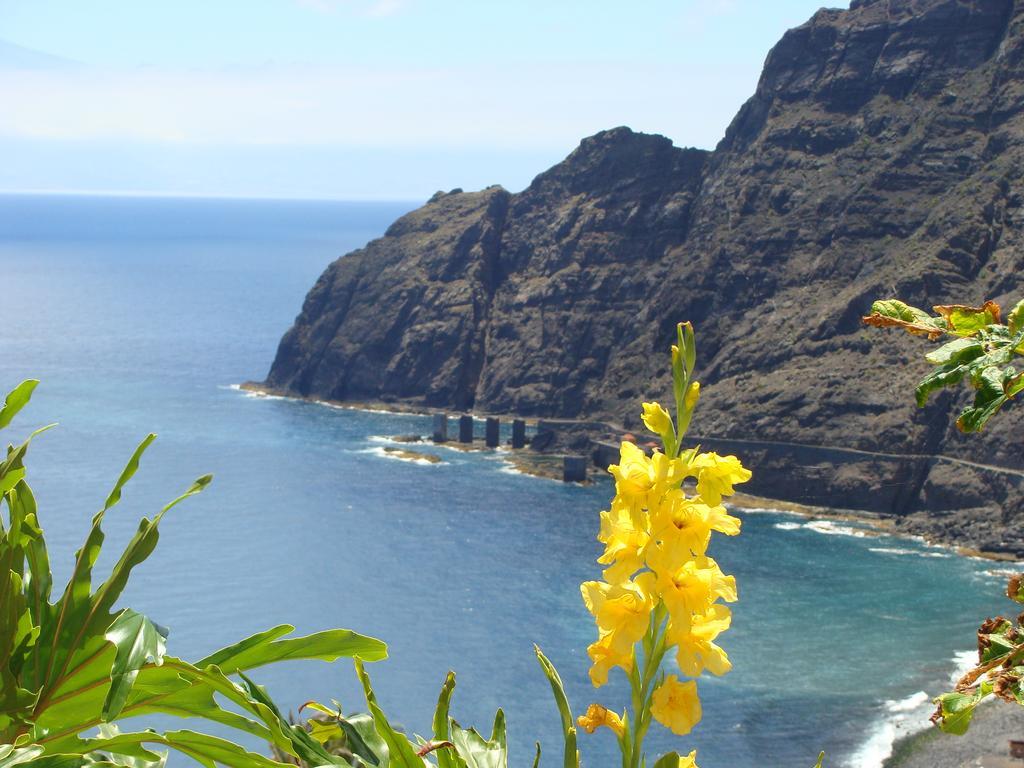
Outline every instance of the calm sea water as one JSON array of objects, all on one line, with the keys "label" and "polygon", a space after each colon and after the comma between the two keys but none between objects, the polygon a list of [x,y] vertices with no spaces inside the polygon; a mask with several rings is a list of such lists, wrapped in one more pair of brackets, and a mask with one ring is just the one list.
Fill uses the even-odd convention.
[{"label": "calm sea water", "polygon": [[[442,449],[443,463],[429,467],[387,457],[381,437],[429,431],[428,418],[360,412],[246,395],[230,386],[266,374],[277,344],[315,279],[328,261],[378,235],[411,204],[385,204],[0,196],[0,385],[6,390],[27,376],[43,380],[32,405],[15,423],[14,435],[51,420],[61,423],[32,447],[30,466],[59,579],[65,577],[89,522],[134,446],[150,430],[161,435],[108,523],[107,566],[138,522],[204,472],[215,473],[214,485],[167,518],[159,548],[134,579],[124,600],[171,629],[170,652],[193,658],[275,623],[291,623],[304,633],[340,625],[378,636],[390,643],[391,659],[370,667],[384,707],[412,732],[427,733],[438,689],[449,667],[459,674],[453,714],[483,731],[499,706],[507,710],[514,765],[530,765],[534,740],[542,740],[549,766],[560,764],[557,716],[531,648],[536,641],[558,666],[577,710],[594,700],[619,709],[626,698],[620,684],[594,692],[587,681],[585,649],[594,631],[579,598],[578,582],[595,576],[597,513],[611,493],[610,483],[574,488],[511,473],[499,453],[466,454]],[[687,740],[653,728],[650,748],[698,749],[702,768],[812,765],[820,748],[830,753],[829,765],[876,766],[897,732],[924,723],[928,694],[937,693],[953,674],[957,652],[968,649],[979,618],[1001,609],[998,568],[911,541],[867,536],[852,527],[769,513],[747,512],[742,537],[715,542],[713,554],[740,582],[733,630],[722,638],[736,665],[730,676],[701,682],[705,720]],[[310,662],[259,671],[256,676],[288,708],[312,698],[338,698],[349,712],[363,708],[350,665]],[[616,764],[609,733],[581,737],[585,763],[593,768]]]}]

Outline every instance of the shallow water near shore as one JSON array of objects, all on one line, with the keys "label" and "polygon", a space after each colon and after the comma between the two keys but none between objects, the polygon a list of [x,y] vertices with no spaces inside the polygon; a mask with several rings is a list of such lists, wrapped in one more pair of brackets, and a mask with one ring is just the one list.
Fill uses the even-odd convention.
[{"label": "shallow water near shore", "polygon": [[[101,574],[144,514],[151,515],[199,474],[214,472],[214,485],[167,518],[158,550],[133,581],[124,601],[172,629],[169,652],[191,658],[276,623],[292,623],[303,633],[341,625],[387,640],[392,658],[369,667],[384,707],[409,730],[425,734],[445,671],[459,673],[452,713],[484,731],[498,706],[506,709],[514,765],[529,764],[538,738],[552,766],[560,751],[556,711],[531,649],[537,642],[558,666],[577,710],[594,700],[615,708],[626,700],[624,684],[594,692],[587,679],[585,649],[595,632],[579,598],[578,582],[598,576],[597,514],[613,491],[609,482],[572,487],[511,472],[502,452],[457,452],[395,443],[395,447],[440,454],[440,463],[417,462],[385,449],[388,435],[429,433],[426,416],[362,412],[242,392],[231,385],[265,376],[280,337],[301,307],[302,298],[329,260],[377,235],[412,205],[65,197],[0,197],[0,270],[4,283],[0,384],[6,390],[27,376],[43,380],[30,408],[17,418],[14,436],[56,419],[62,425],[33,444],[29,465],[59,580],[66,577],[89,522],[136,443],[150,430],[161,434],[110,520]],[[856,524],[765,512],[745,512],[742,536],[714,541],[712,555],[740,582],[733,629],[721,639],[736,667],[725,678],[701,680],[705,719],[687,739],[653,728],[649,751],[697,748],[701,768],[763,765],[812,766],[820,748],[829,753],[827,765],[878,766],[896,735],[924,723],[928,697],[943,689],[982,617],[1012,608],[999,598],[1006,565],[964,558],[914,540],[872,535]],[[312,698],[338,698],[349,712],[363,707],[350,666],[307,662],[255,674],[288,709]],[[613,739],[602,733],[581,739],[584,761],[594,768],[615,764]]]}]

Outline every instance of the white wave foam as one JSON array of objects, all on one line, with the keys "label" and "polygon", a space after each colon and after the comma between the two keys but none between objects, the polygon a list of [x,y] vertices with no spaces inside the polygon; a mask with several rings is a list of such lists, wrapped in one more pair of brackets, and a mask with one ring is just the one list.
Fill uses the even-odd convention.
[{"label": "white wave foam", "polygon": [[[442,466],[447,463],[443,461],[435,462],[425,457],[421,458],[408,455],[404,455],[391,451],[387,451],[385,447],[375,446],[358,451],[361,453],[369,454],[385,458],[403,461],[420,466],[429,466],[433,467]],[[415,453],[412,450],[408,453]]]},{"label": "white wave foam", "polygon": [[794,522],[780,522],[773,525],[775,529],[786,531],[797,530],[802,528],[805,526],[803,524]]},{"label": "white wave foam", "polygon": [[950,684],[955,685],[967,672],[975,667],[978,663],[978,650],[965,650],[956,652],[953,657],[954,670],[950,678]]},{"label": "white wave foam", "polygon": [[924,691],[919,691],[899,700],[886,700],[882,707],[885,713],[862,745],[846,763],[849,768],[881,768],[885,760],[891,756],[893,746],[897,739],[924,729],[927,725],[927,716],[931,706],[930,695]]},{"label": "white wave foam", "polygon": [[870,547],[869,551],[877,553],[901,555],[906,555],[929,558],[947,558],[951,556],[949,553],[896,547]]},{"label": "white wave foam", "polygon": [[849,526],[839,524],[833,521],[825,520],[813,520],[803,525],[803,527],[825,535],[841,535],[861,538],[867,535],[866,531]]}]

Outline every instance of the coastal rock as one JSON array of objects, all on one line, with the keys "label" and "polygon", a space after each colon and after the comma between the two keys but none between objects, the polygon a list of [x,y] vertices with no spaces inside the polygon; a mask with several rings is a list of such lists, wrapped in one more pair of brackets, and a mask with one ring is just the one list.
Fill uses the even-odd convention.
[{"label": "coastal rock", "polygon": [[792,501],[900,515],[906,526],[977,547],[985,543],[1023,552],[1024,459],[1012,430],[1017,416],[1012,407],[981,436],[961,436],[950,424],[967,393],[939,395],[922,411],[913,406],[912,387],[926,371],[923,341],[861,327],[873,299],[897,296],[919,305],[990,299],[1008,303],[1022,296],[1022,184],[1024,180],[1024,2],[1009,0],[855,0],[849,10],[824,10],[784,36],[769,54],[758,85],[713,152],[675,147],[668,139],[617,128],[586,139],[564,161],[537,177],[527,190],[438,193],[423,207],[399,219],[383,237],[329,265],[282,342],[265,386],[303,396],[335,400],[388,402],[560,419],[599,421],[639,431],[638,400],[668,396],[664,354],[679,319],[697,325],[703,397],[693,430],[704,445],[725,445],[758,469],[752,491]]}]

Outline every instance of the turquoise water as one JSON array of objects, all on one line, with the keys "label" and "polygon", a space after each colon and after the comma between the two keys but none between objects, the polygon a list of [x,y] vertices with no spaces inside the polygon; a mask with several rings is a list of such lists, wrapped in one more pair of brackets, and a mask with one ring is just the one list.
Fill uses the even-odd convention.
[{"label": "turquoise water", "polygon": [[[576,709],[596,700],[614,707],[626,700],[620,684],[594,693],[587,682],[585,649],[594,631],[579,599],[578,582],[595,576],[597,513],[612,492],[608,482],[583,489],[514,474],[499,453],[440,452],[444,463],[425,467],[385,456],[381,437],[430,430],[427,417],[369,413],[246,395],[231,386],[263,375],[309,287],[329,260],[379,234],[410,205],[63,197],[0,197],[1,385],[5,390],[29,375],[43,380],[30,409],[15,422],[15,434],[56,419],[61,427],[39,438],[29,459],[35,487],[59,577],[67,576],[73,551],[133,447],[150,430],[160,435],[109,523],[107,564],[143,514],[149,514],[202,473],[214,472],[214,485],[167,518],[160,547],[129,588],[125,601],[171,629],[170,652],[190,658],[279,622],[294,623],[302,633],[342,625],[388,641],[392,658],[370,667],[384,707],[412,731],[426,733],[438,689],[449,667],[459,672],[453,712],[462,723],[487,727],[499,705],[507,710],[514,765],[529,765],[537,738],[545,748],[544,766],[558,765],[557,715],[531,649],[536,641],[559,667]],[[687,740],[652,728],[651,748],[698,749],[701,767],[811,766],[820,748],[830,752],[829,765],[876,766],[896,731],[924,722],[927,696],[938,692],[954,671],[956,653],[968,649],[979,618],[1004,607],[994,564],[955,557],[913,541],[871,536],[848,526],[762,512],[746,512],[742,537],[715,542],[713,554],[740,582],[733,630],[722,639],[736,666],[729,676],[701,682],[705,720]],[[338,698],[349,711],[361,708],[351,667],[307,662],[256,675],[287,708],[312,698]],[[604,732],[582,739],[583,760],[592,768],[614,765],[612,737]]]}]

